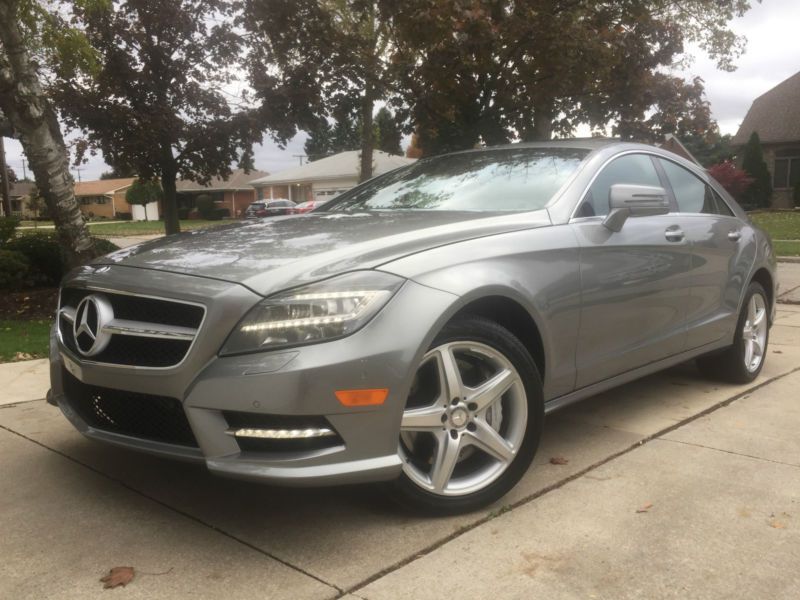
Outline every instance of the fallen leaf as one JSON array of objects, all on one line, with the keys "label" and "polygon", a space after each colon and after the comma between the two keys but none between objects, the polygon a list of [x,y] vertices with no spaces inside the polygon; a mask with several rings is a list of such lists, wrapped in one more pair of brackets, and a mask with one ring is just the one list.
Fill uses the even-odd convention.
[{"label": "fallen leaf", "polygon": [[549,459],[550,464],[557,465],[564,465],[568,464],[569,460],[561,456],[556,456]]},{"label": "fallen leaf", "polygon": [[778,354],[782,354],[782,351],[778,350],[774,350],[773,353]]},{"label": "fallen leaf", "polygon": [[134,567],[121,566],[110,569],[109,574],[99,580],[104,584],[104,589],[114,588],[120,586],[124,586],[132,581],[134,577]]},{"label": "fallen leaf", "polygon": [[638,513],[645,513],[649,511],[649,509],[653,507],[653,503],[649,502],[647,502],[635,511]]},{"label": "fallen leaf", "polygon": [[767,523],[773,528],[779,529],[783,529],[787,526],[782,522],[776,519],[772,519]]}]

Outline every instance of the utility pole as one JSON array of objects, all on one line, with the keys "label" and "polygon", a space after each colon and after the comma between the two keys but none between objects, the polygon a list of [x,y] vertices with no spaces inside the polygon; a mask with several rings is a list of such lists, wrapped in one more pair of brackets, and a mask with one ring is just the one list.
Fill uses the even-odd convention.
[{"label": "utility pole", "polygon": [[78,182],[81,183],[81,171],[85,169],[75,167],[77,168],[74,169],[77,173]]},{"label": "utility pole", "polygon": [[291,155],[294,157],[299,158],[299,163],[301,167],[303,164],[303,159],[306,158],[306,155]]},{"label": "utility pole", "polygon": [[4,142],[3,137],[0,135],[0,174],[2,177],[2,204],[5,216],[11,216],[11,209],[9,185],[8,176],[8,172],[5,155]]},{"label": "utility pole", "polygon": [[20,160],[22,160],[23,178],[23,180],[27,181],[26,163],[26,159],[24,157]]}]

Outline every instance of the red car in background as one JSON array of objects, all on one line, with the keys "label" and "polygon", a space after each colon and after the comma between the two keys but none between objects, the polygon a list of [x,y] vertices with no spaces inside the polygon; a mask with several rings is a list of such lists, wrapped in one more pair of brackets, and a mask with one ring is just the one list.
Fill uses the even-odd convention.
[{"label": "red car in background", "polygon": [[293,210],[294,214],[301,214],[309,212],[327,202],[329,200],[313,200],[300,203],[295,206]]}]

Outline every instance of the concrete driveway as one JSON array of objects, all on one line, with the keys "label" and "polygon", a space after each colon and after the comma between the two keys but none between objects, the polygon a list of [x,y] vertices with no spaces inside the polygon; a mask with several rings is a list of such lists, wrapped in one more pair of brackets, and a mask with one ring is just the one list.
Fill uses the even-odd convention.
[{"label": "concrete driveway", "polygon": [[[590,399],[550,417],[536,463],[516,489],[489,510],[453,518],[421,518],[400,510],[370,486],[320,490],[279,489],[212,477],[200,467],[158,459],[89,442],[72,429],[57,410],[41,400],[17,401],[6,392],[0,414],[0,598],[90,598],[110,595],[121,598],[416,598],[724,598],[800,598],[800,369],[800,306],[781,305],[764,371],[754,385],[737,387],[708,381],[689,363]],[[98,579],[113,566],[133,565],[138,575],[126,588],[105,592]],[[7,391],[6,371],[0,368],[0,386]],[[550,464],[552,456],[568,459],[565,465]]]}]

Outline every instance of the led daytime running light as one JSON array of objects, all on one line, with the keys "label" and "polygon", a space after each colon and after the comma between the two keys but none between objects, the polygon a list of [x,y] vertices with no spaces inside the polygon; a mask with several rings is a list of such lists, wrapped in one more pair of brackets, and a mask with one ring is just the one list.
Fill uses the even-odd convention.
[{"label": "led daytime running light", "polygon": [[240,330],[245,333],[261,331],[271,331],[304,327],[336,324],[355,319],[377,298],[381,291],[375,290],[367,290],[363,291],[351,291],[320,293],[300,294],[286,298],[286,304],[291,305],[292,301],[307,301],[349,298],[361,298],[361,300],[352,312],[341,315],[334,315],[277,321],[266,321],[242,326]]}]

